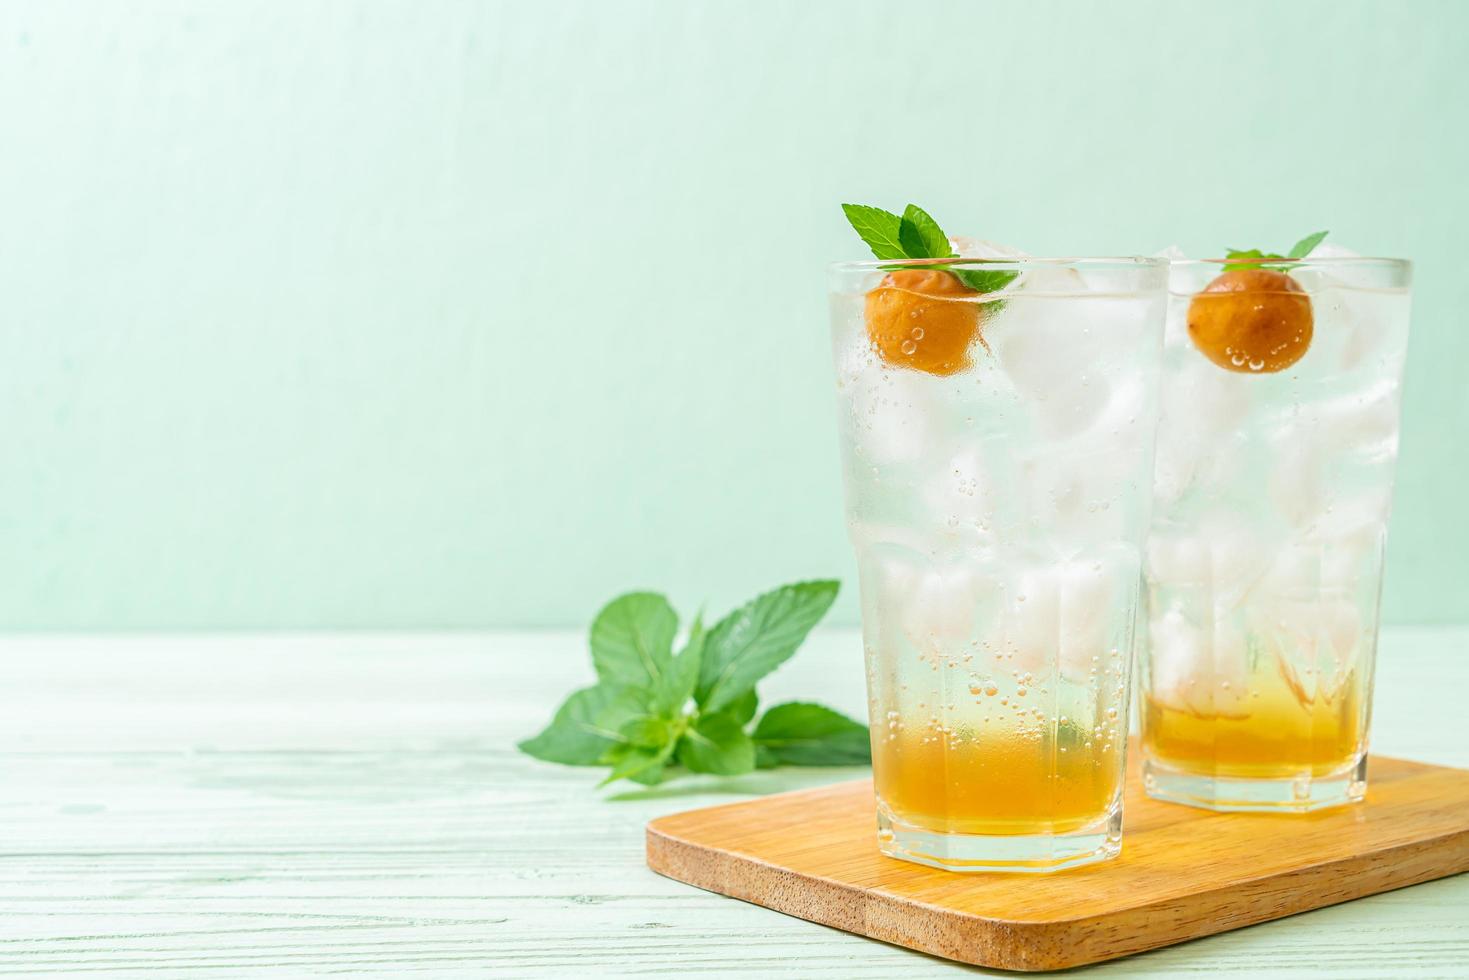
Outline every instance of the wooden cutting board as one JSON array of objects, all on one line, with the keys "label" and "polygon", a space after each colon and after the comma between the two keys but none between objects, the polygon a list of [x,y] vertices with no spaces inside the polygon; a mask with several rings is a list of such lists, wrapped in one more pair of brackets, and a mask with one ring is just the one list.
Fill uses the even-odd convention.
[{"label": "wooden cutting board", "polygon": [[877,849],[873,792],[870,779],[675,814],[652,821],[647,827],[647,861],[653,871],[696,886],[844,930],[962,962],[1014,971],[1051,970],[1107,960],[1469,870],[1469,772],[1373,756],[1366,801],[1354,806],[1307,815],[1220,814],[1151,800],[1143,794],[1135,764],[1127,788],[1122,856],[1113,861],[1048,875],[957,874],[884,857]]}]

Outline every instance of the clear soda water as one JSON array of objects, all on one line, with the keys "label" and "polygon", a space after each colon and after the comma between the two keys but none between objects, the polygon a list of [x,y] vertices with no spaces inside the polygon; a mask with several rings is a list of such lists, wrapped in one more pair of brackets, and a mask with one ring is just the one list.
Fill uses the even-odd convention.
[{"label": "clear soda water", "polygon": [[1217,262],[1175,262],[1170,293],[1152,525],[1147,552],[1148,648],[1140,673],[1141,725],[1147,791],[1161,798],[1217,809],[1309,810],[1360,799],[1363,790],[1383,559],[1398,445],[1400,392],[1409,320],[1408,266],[1393,260],[1322,258],[1292,265],[1290,275],[1310,296],[1315,331],[1304,357],[1279,373],[1225,370],[1203,357],[1188,335],[1187,316],[1194,295],[1222,269]]},{"label": "clear soda water", "polygon": [[1019,278],[981,318],[981,335],[968,367],[945,377],[895,364],[871,343],[864,314],[867,295],[882,278],[869,262],[834,270],[831,312],[848,523],[858,562],[881,847],[894,856],[957,869],[1048,870],[1112,856],[1118,848],[1131,662],[1137,628],[1143,539],[1148,525],[1165,276],[1160,261],[1018,264]]}]

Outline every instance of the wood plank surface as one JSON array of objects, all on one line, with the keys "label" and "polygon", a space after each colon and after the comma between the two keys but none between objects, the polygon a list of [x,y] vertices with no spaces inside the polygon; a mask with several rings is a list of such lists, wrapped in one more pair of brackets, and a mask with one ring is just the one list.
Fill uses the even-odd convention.
[{"label": "wood plank surface", "polygon": [[874,796],[870,779],[671,815],[650,822],[647,835],[648,866],[674,879],[834,927],[966,963],[1024,971],[1061,969],[1123,956],[1455,874],[1469,870],[1469,772],[1382,757],[1369,762],[1369,798],[1357,806],[1304,815],[1214,813],[1146,798],[1135,761],[1129,768],[1122,856],[1116,860],[1050,875],[958,874],[884,857],[876,847]]},{"label": "wood plank surface", "polygon": [[[860,769],[774,770],[732,779],[695,777],[654,788],[615,786],[597,791],[595,771],[542,764],[513,750],[514,740],[538,730],[567,691],[591,679],[583,630],[507,633],[29,637],[0,638],[0,976],[135,977],[156,980],[316,977],[550,978],[609,976],[783,977],[825,980],[972,978],[989,972],[874,941],[690,887],[651,872],[644,864],[645,824],[673,812],[852,780]],[[1459,876],[1089,967],[1075,977],[1388,979],[1469,977],[1469,876]],[[1386,630],[1379,655],[1374,750],[1469,768],[1461,702],[1469,680],[1469,629]],[[865,708],[860,641],[854,630],[826,630],[760,688],[767,703],[812,696],[856,715]]]}]

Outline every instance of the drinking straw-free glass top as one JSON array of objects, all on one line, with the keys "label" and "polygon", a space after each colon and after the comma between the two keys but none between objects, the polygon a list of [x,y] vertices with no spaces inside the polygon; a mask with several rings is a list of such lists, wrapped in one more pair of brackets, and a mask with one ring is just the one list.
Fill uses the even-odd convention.
[{"label": "drinking straw-free glass top", "polygon": [[[1004,262],[860,262],[832,267],[830,301],[849,532],[858,557],[880,847],[892,856],[953,869],[1047,871],[1108,858],[1119,853],[1130,670],[1138,619],[1143,544],[1148,523],[1167,270],[1162,259],[1030,259]],[[1002,291],[975,292],[952,274],[953,269],[992,272]]]}]

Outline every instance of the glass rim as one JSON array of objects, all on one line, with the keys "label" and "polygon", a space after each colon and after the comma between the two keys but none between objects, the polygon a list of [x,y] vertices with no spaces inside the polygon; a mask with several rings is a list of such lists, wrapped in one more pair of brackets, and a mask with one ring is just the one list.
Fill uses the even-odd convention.
[{"label": "glass rim", "polygon": [[827,265],[831,272],[882,272],[912,268],[943,267],[975,267],[1005,271],[1022,270],[1028,267],[1044,268],[1133,269],[1150,269],[1167,267],[1171,261],[1165,257],[1146,256],[1059,257],[1024,256],[1009,258],[961,257],[910,259],[878,259],[834,262]]},{"label": "glass rim", "polygon": [[1380,256],[1331,256],[1315,257],[1307,256],[1296,259],[1284,258],[1236,259],[1222,258],[1189,258],[1168,260],[1171,266],[1214,267],[1232,264],[1250,267],[1260,266],[1271,267],[1285,266],[1290,268],[1346,266],[1380,266],[1386,268],[1411,269],[1412,260],[1401,258]]}]

